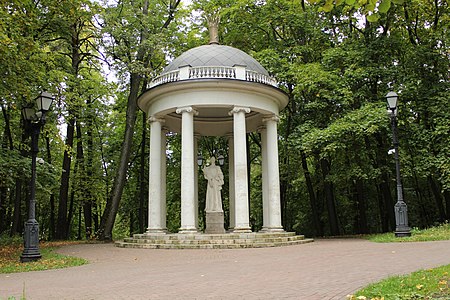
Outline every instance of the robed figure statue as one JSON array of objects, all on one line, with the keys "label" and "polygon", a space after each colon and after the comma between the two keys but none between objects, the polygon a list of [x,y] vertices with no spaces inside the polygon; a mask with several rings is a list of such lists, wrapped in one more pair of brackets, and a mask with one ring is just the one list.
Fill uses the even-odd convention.
[{"label": "robed figure statue", "polygon": [[224,183],[224,179],[223,174],[219,166],[215,166],[215,157],[211,157],[209,166],[203,168],[202,170],[204,174],[204,178],[208,180],[207,190],[206,195],[206,205],[205,212],[223,212],[222,206],[221,193],[222,186]]}]

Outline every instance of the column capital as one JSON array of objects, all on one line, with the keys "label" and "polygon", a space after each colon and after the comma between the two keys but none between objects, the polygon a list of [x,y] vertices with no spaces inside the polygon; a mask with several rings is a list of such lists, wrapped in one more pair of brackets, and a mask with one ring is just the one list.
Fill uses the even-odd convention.
[{"label": "column capital", "polygon": [[273,121],[278,123],[280,119],[277,115],[273,114],[274,115],[267,115],[263,116],[262,121],[263,122],[265,123],[269,121]]},{"label": "column capital", "polygon": [[259,126],[257,128],[257,132],[260,133],[266,130],[268,128],[264,125]]},{"label": "column capital", "polygon": [[227,140],[234,139],[234,133],[233,132],[229,132],[225,134],[225,137]]},{"label": "column capital", "polygon": [[153,116],[148,117],[147,122],[149,123],[158,122],[162,124],[166,123],[165,122],[165,119],[162,117],[151,115]]},{"label": "column capital", "polygon": [[179,114],[186,113],[184,112],[188,113],[191,113],[195,115],[195,116],[198,115],[198,111],[196,110],[191,106],[185,106],[183,107],[179,107],[176,109],[176,113]]},{"label": "column capital", "polygon": [[248,107],[246,107],[234,106],[232,110],[229,113],[230,116],[234,114],[239,112],[250,113],[251,111],[252,110]]}]

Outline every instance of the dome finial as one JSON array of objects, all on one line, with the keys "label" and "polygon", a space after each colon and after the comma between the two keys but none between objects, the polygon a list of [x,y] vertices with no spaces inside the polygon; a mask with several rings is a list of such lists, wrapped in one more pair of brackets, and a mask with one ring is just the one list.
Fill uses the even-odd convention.
[{"label": "dome finial", "polygon": [[214,44],[218,45],[219,44],[219,40],[218,29],[220,21],[220,17],[218,13],[214,14],[212,14],[208,16],[207,15],[207,20],[209,28],[209,33],[210,39],[209,43],[210,45]]}]

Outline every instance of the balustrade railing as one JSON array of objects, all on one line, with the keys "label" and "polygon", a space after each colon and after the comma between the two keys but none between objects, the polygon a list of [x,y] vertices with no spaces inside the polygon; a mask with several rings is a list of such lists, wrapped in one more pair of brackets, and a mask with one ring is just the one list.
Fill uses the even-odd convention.
[{"label": "balustrade railing", "polygon": [[228,78],[235,79],[236,77],[235,68],[233,67],[217,66],[219,67],[204,66],[200,66],[202,67],[191,67],[189,73],[189,79],[206,78]]},{"label": "balustrade railing", "polygon": [[246,73],[246,80],[248,81],[261,83],[274,86],[277,86],[276,80],[273,78],[257,72],[247,70]]},{"label": "balustrade railing", "polygon": [[182,70],[182,69],[169,72],[156,77],[150,84],[149,88],[166,83],[179,81],[183,80],[194,79],[208,79],[221,78],[243,80],[254,82],[261,83],[273,86],[277,86],[276,81],[272,77],[264,75],[254,71],[245,70],[245,79],[243,74],[237,77],[237,68],[243,68],[241,67],[211,66],[201,66],[199,67],[184,67],[189,69]]},{"label": "balustrade railing", "polygon": [[149,88],[151,88],[155,86],[170,82],[174,82],[179,80],[179,72],[177,69],[176,71],[172,71],[158,76],[153,80],[151,82],[149,86]]}]

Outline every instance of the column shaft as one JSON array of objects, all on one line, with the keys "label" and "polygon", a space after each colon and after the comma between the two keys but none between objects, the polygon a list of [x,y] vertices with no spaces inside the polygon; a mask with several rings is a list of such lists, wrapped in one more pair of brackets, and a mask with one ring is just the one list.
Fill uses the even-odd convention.
[{"label": "column shaft", "polygon": [[247,151],[246,142],[246,125],[245,114],[250,112],[250,108],[234,107],[231,112],[233,115],[234,150],[235,154],[239,153],[241,155],[235,155],[234,160],[234,171],[235,193],[235,223],[234,232],[251,232],[251,229],[249,225],[248,184],[247,177],[247,157],[246,155]]},{"label": "column shaft", "polygon": [[152,116],[149,118],[150,126],[150,144],[149,167],[149,194],[148,217],[148,224],[147,233],[162,233],[163,231],[161,220],[161,213],[162,197],[161,182],[162,178],[161,169],[161,149],[162,145],[161,132],[162,124],[164,120]]},{"label": "column shaft", "polygon": [[229,155],[228,159],[229,169],[229,219],[230,217],[229,224],[229,230],[234,230],[236,222],[235,221],[235,184],[234,179],[235,181],[234,172],[234,142],[233,135],[231,134],[227,136],[228,138]]},{"label": "column shaft", "polygon": [[167,216],[166,199],[166,187],[167,177],[166,152],[166,139],[167,141],[166,134],[167,130],[166,128],[162,128],[161,135],[161,228],[165,231],[167,231],[166,216]]},{"label": "column shaft", "polygon": [[269,215],[269,204],[268,181],[268,173],[269,173],[267,161],[267,131],[264,125],[259,129],[261,136],[261,153],[262,175],[262,191],[263,213],[263,224],[262,231],[266,231],[270,226]]},{"label": "column shaft", "polygon": [[267,139],[267,177],[268,194],[269,216],[269,223],[267,229],[271,231],[283,231],[281,220],[280,188],[279,175],[278,148],[278,142],[277,127],[278,117],[273,116],[262,119],[266,123]]},{"label": "column shaft", "polygon": [[200,135],[198,134],[194,134],[194,173],[195,201],[195,227],[198,228],[198,217],[199,211],[198,206],[199,202],[198,191],[199,190],[198,186],[199,176],[197,160],[196,160],[198,152],[198,141],[200,137]]},{"label": "column shaft", "polygon": [[197,112],[191,107],[183,107],[177,109],[175,113],[182,114],[182,138],[181,173],[181,222],[180,233],[190,233],[197,232],[195,217],[195,194],[194,151],[194,114]]}]

